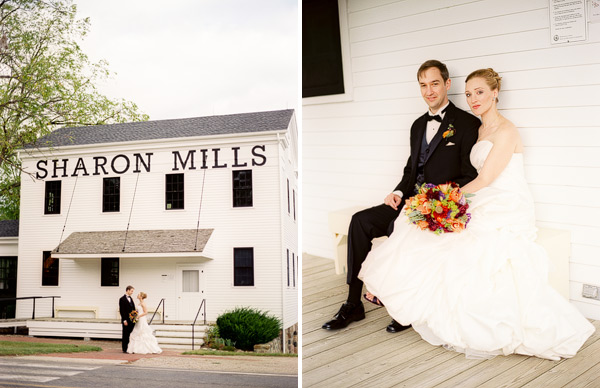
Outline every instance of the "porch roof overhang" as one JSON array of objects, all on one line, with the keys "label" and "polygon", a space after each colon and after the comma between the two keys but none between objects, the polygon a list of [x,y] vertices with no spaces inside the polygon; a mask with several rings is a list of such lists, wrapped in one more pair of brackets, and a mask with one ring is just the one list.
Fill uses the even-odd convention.
[{"label": "porch roof overhang", "polygon": [[56,258],[72,259],[87,258],[116,257],[124,258],[129,257],[202,257],[210,259],[204,251],[214,229],[176,229],[174,230],[140,230],[116,231],[74,232],[70,235],[52,251],[52,256]]}]

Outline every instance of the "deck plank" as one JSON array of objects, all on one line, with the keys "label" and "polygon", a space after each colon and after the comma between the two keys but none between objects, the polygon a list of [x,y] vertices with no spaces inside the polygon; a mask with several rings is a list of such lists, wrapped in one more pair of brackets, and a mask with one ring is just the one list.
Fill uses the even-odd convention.
[{"label": "deck plank", "polygon": [[[596,331],[573,359],[554,361],[519,355],[500,356],[487,360],[466,359],[465,355],[430,345],[411,329],[395,334],[386,333],[385,328],[391,319],[385,309],[365,302],[366,319],[350,324],[347,328],[331,331],[321,329],[321,325],[335,314],[347,297],[346,275],[335,275],[333,261],[308,255],[303,255],[303,290],[302,351],[303,387],[408,387],[431,388],[528,387],[597,387],[600,376],[600,358],[594,356],[600,351],[600,330]],[[600,321],[593,321],[595,328],[600,329]]]}]

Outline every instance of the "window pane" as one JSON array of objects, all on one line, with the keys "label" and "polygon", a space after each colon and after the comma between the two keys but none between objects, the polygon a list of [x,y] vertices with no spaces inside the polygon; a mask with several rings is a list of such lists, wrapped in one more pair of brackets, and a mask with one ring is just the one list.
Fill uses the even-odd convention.
[{"label": "window pane", "polygon": [[101,286],[119,286],[119,258],[101,258]]},{"label": "window pane", "polygon": [[342,94],[344,93],[344,86],[338,4],[338,0],[304,0],[302,6],[302,97]]},{"label": "window pane", "polygon": [[252,170],[237,170],[233,172],[233,207],[249,207],[253,205],[252,186]]},{"label": "window pane", "polygon": [[46,181],[45,192],[45,203],[44,214],[60,214],[61,206],[61,181]]},{"label": "window pane", "polygon": [[293,273],[292,277],[293,281],[293,287],[297,286],[296,285],[296,281],[295,260],[295,255],[296,254],[292,253],[292,269]]},{"label": "window pane", "polygon": [[199,270],[182,270],[182,292],[199,292]]},{"label": "window pane", "polygon": [[51,257],[51,251],[43,251],[43,261],[42,284],[44,286],[58,286],[59,274],[59,259]]},{"label": "window pane", "polygon": [[167,210],[174,209],[184,209],[184,174],[166,174],[165,194],[166,204],[165,206]]},{"label": "window pane", "polygon": [[254,286],[254,279],[253,272],[254,274],[253,259],[253,248],[234,248],[234,286]]},{"label": "window pane", "polygon": [[119,176],[114,178],[104,178],[103,183],[103,212],[116,212],[120,211],[120,180]]}]

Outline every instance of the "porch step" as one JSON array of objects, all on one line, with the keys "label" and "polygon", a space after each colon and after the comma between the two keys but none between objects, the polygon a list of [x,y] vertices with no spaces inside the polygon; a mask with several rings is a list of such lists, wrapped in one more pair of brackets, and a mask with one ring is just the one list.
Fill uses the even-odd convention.
[{"label": "porch step", "polygon": [[27,325],[30,336],[45,336],[68,337],[91,338],[101,338],[118,339],[122,337],[121,328],[121,324],[117,321],[113,322],[90,322],[58,320],[47,319],[45,320],[28,320]]},{"label": "porch step", "polygon": [[0,322],[0,328],[10,328],[23,327],[27,326],[27,320],[29,319],[1,319]]},{"label": "porch step", "polygon": [[[183,349],[192,349],[192,329],[191,324],[153,324],[151,325],[158,342],[161,347]],[[194,347],[197,348],[201,347],[204,343],[205,333],[209,326],[199,325],[194,326]]]},{"label": "porch step", "polygon": [[[90,338],[103,338],[120,339],[122,335],[120,322],[116,320],[72,319],[59,318],[61,319],[44,318],[36,320],[28,320],[26,321],[30,336],[44,336],[67,337]],[[191,323],[179,322],[168,322],[164,324],[160,323],[154,323],[150,325],[154,332],[161,347],[165,346],[171,348],[186,349],[191,348],[191,340],[192,336]],[[196,325],[194,328],[195,347],[199,347],[203,344],[206,331],[209,326],[201,325]]]},{"label": "porch step", "polygon": [[192,348],[191,343],[191,339],[188,344],[172,344],[158,343],[162,350],[167,349],[186,350],[199,350],[201,347],[201,345],[196,344],[193,349]]}]

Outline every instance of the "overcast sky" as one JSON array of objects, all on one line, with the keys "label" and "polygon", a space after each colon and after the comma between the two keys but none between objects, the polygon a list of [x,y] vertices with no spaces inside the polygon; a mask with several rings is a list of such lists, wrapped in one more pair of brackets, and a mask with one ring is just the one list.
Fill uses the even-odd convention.
[{"label": "overcast sky", "polygon": [[102,59],[107,60],[109,70],[116,73],[108,83],[99,86],[103,93],[112,98],[123,98],[134,102],[154,120],[284,109],[298,109],[298,0],[175,0],[170,2],[154,0],[74,0],[78,7],[78,18],[90,17],[91,31],[82,43],[83,50],[94,63]]}]

